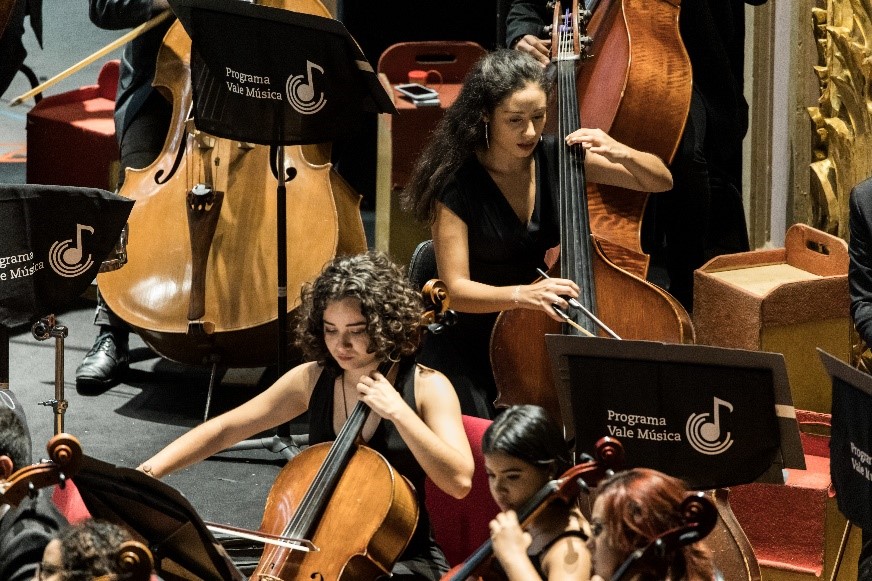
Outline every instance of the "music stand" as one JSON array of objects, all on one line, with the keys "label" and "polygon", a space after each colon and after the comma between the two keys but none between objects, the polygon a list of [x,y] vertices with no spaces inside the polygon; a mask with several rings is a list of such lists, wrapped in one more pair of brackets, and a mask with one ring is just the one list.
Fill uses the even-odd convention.
[{"label": "music stand", "polygon": [[62,432],[67,403],[64,397],[64,374],[63,341],[67,334],[66,326],[58,325],[53,314],[68,305],[83,293],[99,271],[104,260],[116,244],[133,206],[133,201],[101,189],[65,186],[8,184],[0,186],[0,318],[0,389],[9,389],[9,330],[41,317],[32,327],[33,336],[39,340],[55,337],[55,398],[42,404],[52,406],[55,416],[55,434]]},{"label": "music stand", "polygon": [[[216,3],[212,0],[170,0],[170,6],[192,39],[191,67],[195,126],[202,131],[219,137],[271,146],[272,170],[277,179],[277,266],[278,376],[287,371],[288,332],[287,319],[287,298],[286,179],[293,179],[295,172],[278,171],[284,167],[284,146],[330,142],[345,134],[364,111],[374,113],[397,113],[393,103],[355,41],[340,22],[327,18],[241,2]],[[233,446],[231,450],[265,448],[290,458],[296,448],[286,427],[280,427],[275,437],[253,440]],[[228,50],[228,38],[232,41],[232,50]]]},{"label": "music stand", "polygon": [[830,439],[830,473],[839,510],[850,522],[858,525],[865,531],[872,531],[872,421],[872,376],[856,369],[826,352],[818,348],[819,356],[832,381],[832,407]]},{"label": "music stand", "polygon": [[780,354],[703,346],[558,335],[546,335],[564,426],[579,450],[589,449],[602,435],[616,436],[625,447],[626,467],[650,467],[683,479],[692,489],[712,489],[753,482],[784,483],[783,468],[806,468],[783,356]]},{"label": "music stand", "polygon": [[246,578],[237,568],[186,498],[174,488],[137,470],[116,466],[84,455],[80,469],[73,480],[88,510],[94,518],[104,519],[127,528],[145,542],[153,554],[157,573],[166,581],[188,579],[219,579],[229,581],[242,581]]}]

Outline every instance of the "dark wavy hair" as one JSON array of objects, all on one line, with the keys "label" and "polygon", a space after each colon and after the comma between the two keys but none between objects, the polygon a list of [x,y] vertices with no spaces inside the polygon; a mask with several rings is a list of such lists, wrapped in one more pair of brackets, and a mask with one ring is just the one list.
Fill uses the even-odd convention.
[{"label": "dark wavy hair", "polygon": [[62,532],[60,536],[62,563],[65,581],[90,581],[99,576],[109,575],[111,579],[122,572],[118,560],[118,552],[123,542],[134,539],[126,529],[109,522],[95,519],[89,519]]},{"label": "dark wavy hair", "polygon": [[393,263],[385,254],[378,251],[370,251],[360,255],[337,257],[328,264],[314,282],[304,287],[302,294],[301,316],[297,326],[296,344],[308,359],[336,369],[338,365],[329,353],[324,338],[323,315],[328,303],[354,297],[360,302],[362,314],[366,321],[366,330],[371,342],[370,349],[380,359],[411,355],[417,350],[420,340],[423,305],[420,293],[413,288],[400,267]]},{"label": "dark wavy hair", "polygon": [[[616,551],[617,563],[623,563],[633,551],[645,547],[663,533],[683,525],[679,507],[686,495],[687,489],[682,481],[652,469],[636,468],[617,473],[603,480],[597,488],[597,500],[602,502],[604,519],[602,524],[609,533],[612,550]],[[666,559],[653,563],[640,563],[633,570],[643,580],[688,580],[693,581],[713,579],[713,567],[710,553],[701,541],[680,548]]]},{"label": "dark wavy hair", "polygon": [[31,464],[32,456],[32,442],[28,429],[14,411],[4,405],[0,404],[0,455],[8,456],[12,462],[13,470],[18,470]]},{"label": "dark wavy hair", "polygon": [[517,458],[535,466],[551,468],[552,477],[557,478],[572,466],[571,455],[560,426],[554,422],[542,407],[528,404],[512,406],[503,411],[487,428],[482,438],[482,454],[498,452]]},{"label": "dark wavy hair", "polygon": [[432,223],[435,217],[435,197],[467,159],[475,151],[486,147],[484,115],[492,116],[497,106],[511,94],[532,82],[539,85],[550,98],[554,85],[553,67],[544,68],[531,55],[516,50],[502,49],[487,54],[476,63],[467,75],[458,97],[448,109],[436,127],[428,144],[418,159],[411,176],[400,198],[403,209],[412,213],[418,221]]}]

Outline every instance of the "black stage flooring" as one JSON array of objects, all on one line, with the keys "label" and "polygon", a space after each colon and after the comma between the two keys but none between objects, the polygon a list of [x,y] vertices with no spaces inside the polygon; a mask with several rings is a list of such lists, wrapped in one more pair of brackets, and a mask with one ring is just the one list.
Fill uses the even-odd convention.
[{"label": "black stage flooring", "polygon": [[[131,335],[131,365],[121,383],[101,393],[85,395],[76,392],[74,371],[94,340],[96,329],[93,325],[93,301],[82,299],[69,309],[57,315],[58,323],[69,328],[64,350],[65,396],[69,403],[65,418],[65,431],[79,437],[86,455],[120,466],[135,467],[175,438],[203,420],[211,369],[178,364],[158,357],[135,335]],[[249,528],[258,528],[269,489],[285,460],[266,449],[226,453],[164,478],[165,482],[181,491],[204,519]],[[54,433],[53,409],[39,404],[54,397],[55,340],[37,341],[27,327],[12,330],[10,341],[10,387],[24,407],[34,442],[34,459],[46,457],[45,445]],[[271,369],[230,370],[214,391],[210,417],[241,403],[263,389],[275,375]]]}]

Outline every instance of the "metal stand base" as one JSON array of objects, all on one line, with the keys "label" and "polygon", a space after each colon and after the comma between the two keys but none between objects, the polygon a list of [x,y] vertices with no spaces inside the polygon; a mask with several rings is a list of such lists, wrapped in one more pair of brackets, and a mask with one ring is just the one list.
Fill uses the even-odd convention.
[{"label": "metal stand base", "polygon": [[275,435],[270,437],[246,440],[230,447],[222,452],[264,449],[282,456],[287,460],[291,459],[302,451],[302,447],[308,444],[308,435],[290,436],[281,436]]}]

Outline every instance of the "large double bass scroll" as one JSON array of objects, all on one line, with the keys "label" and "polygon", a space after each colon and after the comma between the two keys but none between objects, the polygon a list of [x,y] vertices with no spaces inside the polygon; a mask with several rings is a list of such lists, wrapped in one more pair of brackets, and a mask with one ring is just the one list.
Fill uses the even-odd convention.
[{"label": "large double bass scroll", "polygon": [[[676,108],[690,101],[690,74],[659,76],[660,58],[672,62],[664,54],[668,45],[687,59],[677,29],[678,6],[669,2],[635,2],[596,2],[591,21],[593,38],[583,37],[580,31],[578,0],[574,0],[568,23],[563,24],[559,4],[554,11],[552,59],[557,65],[558,132],[563,137],[581,126],[609,128],[602,120],[603,111],[617,111],[610,124],[618,128],[618,119],[643,100],[646,108],[642,117],[657,118],[661,111],[652,110],[650,105],[660,103]],[[613,204],[635,193],[612,188],[600,192],[595,184],[584,184],[583,151],[561,145],[559,164],[560,177],[559,194],[561,237],[559,275],[576,281],[581,289],[579,301],[624,339],[643,339],[676,343],[693,342],[693,330],[689,315],[677,300],[659,287],[619,267],[607,256],[601,235],[604,224],[620,222],[627,214]],[[517,309],[500,313],[491,338],[491,362],[499,395],[497,406],[531,403],[545,407],[554,418],[561,417],[544,338],[545,334],[560,334],[560,325],[540,311]],[[616,95],[605,90],[610,85],[581,85],[588,77],[577,76],[578,67],[583,74],[591,66],[607,69],[619,61],[622,67],[611,69]],[[664,141],[657,150],[649,140],[637,148],[646,151],[665,152],[668,160],[678,141],[683,122],[668,136],[668,124],[661,130]],[[588,317],[581,317],[576,321],[593,336],[601,332]],[[586,115],[585,103],[596,97],[603,101],[589,119]],[[663,99],[674,93],[686,94],[688,100],[675,103]],[[649,12],[661,10],[666,14],[648,14],[645,22],[630,24],[630,16],[641,19]],[[589,59],[582,53],[587,42],[598,52]],[[636,39],[658,37],[653,46],[645,47]],[[645,24],[655,28],[645,34],[629,33]],[[604,23],[616,26],[627,20],[626,29],[610,30]],[[607,53],[612,45],[633,49]],[[602,214],[606,197],[611,206],[607,215]],[[583,89],[585,100],[579,100],[579,86]],[[628,7],[640,8],[639,13],[631,14]],[[648,74],[633,71],[640,65]],[[623,8],[623,19],[613,13]],[[623,140],[633,145],[633,140],[623,135]],[[643,86],[630,88],[630,81]],[[645,92],[649,95],[644,100],[638,94]]]},{"label": "large double bass scroll", "polygon": [[[307,69],[307,60],[278,49],[288,35],[260,34],[277,43],[271,59],[251,59],[233,68],[226,78],[200,79],[191,86],[191,38],[178,21],[167,33],[159,55],[154,85],[173,102],[171,127],[159,159],[143,170],[128,170],[121,194],[137,200],[130,219],[129,260],[125,268],[99,276],[99,287],[109,306],[138,332],[145,342],[163,357],[196,365],[217,358],[222,365],[239,367],[267,365],[276,362],[279,324],[277,306],[282,300],[277,264],[283,262],[287,267],[286,296],[288,314],[298,308],[301,285],[314,279],[325,264],[338,253],[359,253],[367,247],[356,194],[331,168],[327,144],[284,146],[284,164],[271,163],[270,148],[275,134],[246,138],[249,143],[196,131],[189,119],[194,95],[232,85],[257,105],[290,108],[291,90],[301,106],[323,94],[329,76],[318,72],[319,58]],[[291,12],[337,25],[319,0],[275,0],[273,9],[239,2],[203,4],[215,10],[265,10],[274,20],[254,20],[265,30]],[[283,165],[280,173],[297,172],[286,185],[284,216],[287,234],[287,261],[279,261],[277,182],[270,165]],[[278,63],[299,68],[300,79],[268,78],[260,67]],[[264,117],[239,115],[231,119],[246,131],[262,125]],[[229,58],[241,56],[254,42],[236,38],[238,51],[223,47]],[[328,94],[324,111],[330,111],[335,92]]]}]

